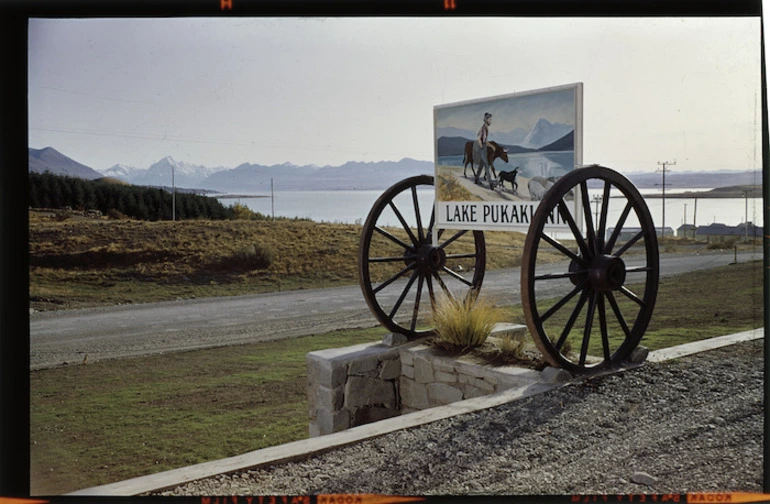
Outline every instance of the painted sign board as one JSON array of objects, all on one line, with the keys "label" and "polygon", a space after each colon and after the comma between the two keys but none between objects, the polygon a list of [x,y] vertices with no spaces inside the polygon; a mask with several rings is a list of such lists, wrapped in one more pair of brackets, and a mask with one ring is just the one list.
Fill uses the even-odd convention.
[{"label": "painted sign board", "polygon": [[[446,229],[493,230],[515,230],[526,232],[539,201],[558,178],[582,164],[582,83],[571,84],[469,101],[434,106],[436,227]],[[553,219],[549,219],[546,229],[563,230],[566,226],[556,211]]]}]

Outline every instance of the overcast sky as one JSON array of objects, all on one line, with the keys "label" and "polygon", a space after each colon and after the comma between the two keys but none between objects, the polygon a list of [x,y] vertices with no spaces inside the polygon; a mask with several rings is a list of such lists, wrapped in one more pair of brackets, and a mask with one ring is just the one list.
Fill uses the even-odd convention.
[{"label": "overcast sky", "polygon": [[242,163],[339,165],[349,161],[399,160],[404,157],[433,161],[433,106],[579,82],[584,84],[584,163],[600,163],[623,172],[656,170],[658,161],[676,161],[676,171],[753,170],[761,167],[760,18],[440,18],[176,18],[172,19],[32,19],[29,24],[29,147],[49,146],[99,171],[119,163],[144,169],[166,155],[196,165],[234,167]]}]

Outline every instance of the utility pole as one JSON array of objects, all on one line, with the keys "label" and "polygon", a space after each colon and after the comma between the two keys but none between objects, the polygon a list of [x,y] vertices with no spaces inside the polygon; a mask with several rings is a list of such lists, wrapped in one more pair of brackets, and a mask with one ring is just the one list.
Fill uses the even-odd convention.
[{"label": "utility pole", "polygon": [[682,223],[683,225],[683,233],[685,237],[687,234],[686,230],[687,220],[687,203],[684,203],[684,215]]},{"label": "utility pole", "polygon": [[744,191],[745,207],[745,216],[744,220],[745,228],[745,243],[748,243],[748,191]]},{"label": "utility pole", "polygon": [[271,207],[272,221],[276,220],[275,219],[274,206],[274,199],[273,182],[273,178],[271,178]]},{"label": "utility pole", "polygon": [[657,171],[662,171],[662,216],[661,237],[665,237],[665,202],[666,180],[666,176],[667,166],[672,165],[676,165],[676,161],[672,162],[665,161],[656,163],[663,168]]},{"label": "utility pole", "polygon": [[696,197],[694,201],[693,220],[693,238],[695,238],[695,235],[697,231],[696,217],[697,211],[697,199]]},{"label": "utility pole", "polygon": [[596,225],[599,221],[598,213],[599,209],[599,203],[603,200],[602,196],[598,195],[593,195],[593,200],[596,206],[595,211],[595,223]]},{"label": "utility pole", "polygon": [[175,170],[173,164],[172,165],[172,221],[175,221],[175,185],[174,176]]}]

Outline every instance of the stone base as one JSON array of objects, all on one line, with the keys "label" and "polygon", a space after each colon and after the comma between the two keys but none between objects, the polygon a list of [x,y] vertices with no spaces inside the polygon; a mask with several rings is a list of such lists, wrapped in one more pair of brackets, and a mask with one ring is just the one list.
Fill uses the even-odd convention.
[{"label": "stone base", "polygon": [[[572,379],[566,371],[548,368],[543,373],[515,366],[491,366],[480,364],[466,358],[447,357],[431,347],[419,342],[408,342],[402,334],[388,333],[381,343],[369,343],[343,348],[323,350],[307,354],[308,378],[308,397],[310,421],[309,432],[311,437],[319,436],[403,414],[495,393],[512,388],[525,386],[540,382],[554,383]],[[523,339],[527,337],[527,326],[512,324],[498,324],[490,337]]]}]

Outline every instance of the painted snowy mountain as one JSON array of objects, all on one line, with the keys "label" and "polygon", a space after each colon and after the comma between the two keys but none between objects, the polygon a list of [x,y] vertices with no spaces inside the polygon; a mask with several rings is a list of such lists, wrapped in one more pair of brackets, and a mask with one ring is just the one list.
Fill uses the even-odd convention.
[{"label": "painted snowy mountain", "polygon": [[552,123],[543,118],[540,118],[523,140],[520,146],[538,149],[544,146],[556,141],[568,134],[569,132],[574,130],[574,126],[558,123]]},{"label": "painted snowy mountain", "polygon": [[[489,139],[505,145],[522,145],[529,132],[523,128],[515,128],[514,130],[502,132],[495,129],[493,124],[490,133]],[[463,138],[469,140],[475,140],[477,137],[477,132],[471,130],[452,127],[437,128],[436,132],[437,138]]]},{"label": "painted snowy mountain", "polygon": [[[531,149],[537,150],[554,143],[565,137],[574,130],[573,126],[560,123],[552,123],[541,117],[529,131],[522,128],[516,128],[512,130],[501,132],[491,128],[489,138],[516,151]],[[436,132],[439,144],[439,155],[458,155],[462,153],[462,147],[465,141],[476,139],[476,133],[470,130],[451,127],[437,128]]]}]

